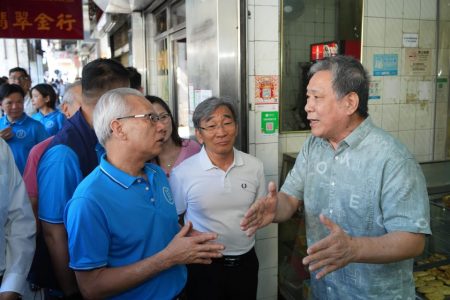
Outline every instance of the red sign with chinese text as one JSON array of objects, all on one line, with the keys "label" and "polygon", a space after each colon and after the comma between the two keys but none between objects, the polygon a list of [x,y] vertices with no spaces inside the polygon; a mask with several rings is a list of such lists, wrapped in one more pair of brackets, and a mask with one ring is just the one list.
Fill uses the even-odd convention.
[{"label": "red sign with chinese text", "polygon": [[0,38],[9,38],[24,39],[28,38],[51,39],[83,39],[83,23],[82,0],[0,0]]}]

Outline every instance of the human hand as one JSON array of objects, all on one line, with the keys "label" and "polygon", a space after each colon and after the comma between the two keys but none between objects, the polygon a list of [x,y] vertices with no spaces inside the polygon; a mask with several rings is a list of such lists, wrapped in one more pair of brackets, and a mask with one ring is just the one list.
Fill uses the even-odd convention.
[{"label": "human hand", "polygon": [[329,229],[330,233],[327,237],[317,242],[307,249],[308,256],[303,259],[303,265],[309,265],[309,270],[314,271],[321,269],[316,275],[316,279],[319,279],[332,272],[340,268],[344,267],[348,264],[353,261],[356,256],[356,249],[354,239],[343,231],[339,226],[323,215],[321,213],[320,218],[321,223],[325,225]]},{"label": "human hand", "polygon": [[7,127],[2,130],[0,130],[0,138],[3,138],[5,141],[8,140],[14,136],[14,134],[12,130],[12,127],[8,126],[10,127]]},{"label": "human hand", "polygon": [[192,228],[192,224],[190,221],[182,227],[180,231],[172,240],[166,248],[169,259],[173,261],[176,264],[190,264],[195,263],[204,264],[208,264],[212,262],[212,258],[222,257],[221,251],[225,248],[224,245],[212,242],[217,238],[217,233],[204,233],[197,231]]},{"label": "human hand", "polygon": [[275,183],[271,181],[268,185],[268,194],[264,197],[261,198],[256,201],[252,205],[246,213],[240,224],[241,230],[246,231],[247,236],[251,236],[255,234],[256,230],[269,224],[273,221],[275,216],[277,206],[278,196],[277,189]]}]

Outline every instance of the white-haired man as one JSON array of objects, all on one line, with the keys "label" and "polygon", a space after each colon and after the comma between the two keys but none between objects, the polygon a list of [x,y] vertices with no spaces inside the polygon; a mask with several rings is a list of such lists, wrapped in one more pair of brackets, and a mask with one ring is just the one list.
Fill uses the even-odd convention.
[{"label": "white-haired man", "polygon": [[192,227],[190,223],[179,230],[178,219],[174,202],[165,174],[158,166],[145,163],[161,152],[163,137],[159,130],[162,125],[150,102],[146,100],[140,92],[127,88],[120,88],[108,92],[102,96],[96,106],[93,116],[94,129],[99,141],[105,148],[106,154],[102,156],[99,166],[80,183],[66,208],[64,218],[69,240],[70,266],[75,272],[80,289],[85,298],[94,299],[176,299],[184,287],[186,280],[186,270],[183,264],[192,263],[210,263],[212,258],[220,257],[223,245],[210,243],[218,237],[213,233],[197,233],[191,237]]}]

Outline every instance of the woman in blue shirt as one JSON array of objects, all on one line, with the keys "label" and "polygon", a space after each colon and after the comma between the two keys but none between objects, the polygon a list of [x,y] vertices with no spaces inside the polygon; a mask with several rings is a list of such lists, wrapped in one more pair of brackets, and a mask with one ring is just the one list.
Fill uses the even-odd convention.
[{"label": "woman in blue shirt", "polygon": [[56,104],[57,97],[55,92],[52,86],[48,84],[36,84],[31,90],[32,100],[32,104],[39,111],[32,116],[35,120],[37,120],[43,124],[46,130],[49,135],[55,135],[62,127],[66,119],[64,115],[60,111],[55,108]]}]

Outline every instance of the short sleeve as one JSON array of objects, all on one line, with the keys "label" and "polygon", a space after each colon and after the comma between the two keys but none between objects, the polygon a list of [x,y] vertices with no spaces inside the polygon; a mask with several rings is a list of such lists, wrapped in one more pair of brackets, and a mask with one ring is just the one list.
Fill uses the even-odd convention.
[{"label": "short sleeve", "polygon": [[185,197],[186,193],[184,193],[183,183],[180,177],[180,173],[178,172],[176,167],[169,178],[169,182],[172,192],[178,216],[185,212],[187,208],[186,205],[186,201]]}]

